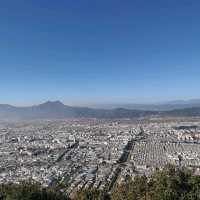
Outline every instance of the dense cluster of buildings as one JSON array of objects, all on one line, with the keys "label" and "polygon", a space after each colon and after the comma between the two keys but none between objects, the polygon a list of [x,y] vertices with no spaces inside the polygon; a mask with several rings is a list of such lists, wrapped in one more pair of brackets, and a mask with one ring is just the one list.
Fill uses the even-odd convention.
[{"label": "dense cluster of buildings", "polygon": [[181,122],[181,124],[175,121],[171,122],[132,122],[127,120],[121,121],[100,121],[93,119],[82,119],[78,120],[72,119],[70,120],[62,120],[36,121],[9,123],[0,123],[0,183],[11,182],[18,182],[25,180],[32,179],[39,182],[45,186],[62,185],[66,193],[71,194],[79,189],[90,187],[94,187],[110,191],[117,182],[125,181],[127,177],[133,177],[139,174],[144,174],[149,175],[157,168],[161,168],[167,164],[172,163],[179,166],[190,166],[198,171],[200,164],[200,144],[199,140],[200,136],[200,122]]}]

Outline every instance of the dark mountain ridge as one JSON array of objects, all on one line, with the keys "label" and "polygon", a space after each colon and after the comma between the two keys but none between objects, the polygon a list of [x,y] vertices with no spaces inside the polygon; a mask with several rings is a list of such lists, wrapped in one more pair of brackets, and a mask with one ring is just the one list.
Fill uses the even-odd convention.
[{"label": "dark mountain ridge", "polygon": [[37,105],[26,107],[19,107],[13,106],[6,104],[0,104],[0,119],[38,119],[52,119],[75,118],[137,118],[155,116],[177,116],[181,117],[188,116],[200,116],[200,107],[196,107],[180,109],[176,109],[165,111],[158,111],[130,109],[121,108],[107,109],[101,109],[84,107],[80,107],[68,106],[59,101],[47,101],[47,102]]}]

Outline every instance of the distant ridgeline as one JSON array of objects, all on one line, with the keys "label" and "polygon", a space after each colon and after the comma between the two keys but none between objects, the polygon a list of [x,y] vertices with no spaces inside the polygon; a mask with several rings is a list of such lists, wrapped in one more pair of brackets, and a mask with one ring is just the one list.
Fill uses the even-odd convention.
[{"label": "distant ridgeline", "polygon": [[77,107],[69,106],[65,105],[59,101],[53,102],[49,101],[39,105],[27,107],[17,107],[5,104],[0,104],[0,119],[8,120],[11,119],[15,120],[16,119],[52,119],[75,118],[104,118],[108,119],[119,118],[139,118],[155,116],[162,117],[166,117],[170,116],[177,117],[195,117],[200,116],[200,107],[187,108],[164,111],[159,111],[128,109],[123,108],[107,109],[99,109],[84,107]]},{"label": "distant ridgeline", "polygon": [[[130,177],[127,177],[126,181],[120,184],[116,184],[112,191],[108,192],[92,188],[85,189],[75,192],[74,197],[71,199],[78,200],[200,200],[200,176],[193,175],[192,171],[185,168],[177,168],[171,165],[167,165],[163,170],[157,170],[152,176],[148,178],[145,176],[136,176],[133,181]],[[0,185],[0,200],[71,200],[66,194],[67,187],[62,184],[58,185],[53,188],[42,188],[39,184],[35,183],[27,182],[23,182],[20,184],[16,184]]]}]

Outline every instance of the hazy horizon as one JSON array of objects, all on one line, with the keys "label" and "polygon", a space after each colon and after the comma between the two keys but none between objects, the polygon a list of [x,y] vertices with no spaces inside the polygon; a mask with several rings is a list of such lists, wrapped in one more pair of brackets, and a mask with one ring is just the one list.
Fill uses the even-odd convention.
[{"label": "hazy horizon", "polygon": [[34,102],[15,103],[9,102],[0,102],[0,105],[6,104],[18,107],[22,107],[38,105],[48,102],[54,102],[58,101],[64,104],[64,105],[73,106],[84,106],[93,108],[105,108],[103,107],[109,108],[109,106],[115,108],[113,107],[120,106],[139,105],[165,105],[174,103],[175,104],[188,103],[196,101],[200,102],[200,98],[194,98],[190,99],[177,99],[158,101],[134,101],[120,102],[108,101],[96,102],[72,101],[68,101],[57,99],[47,99],[42,101]]}]

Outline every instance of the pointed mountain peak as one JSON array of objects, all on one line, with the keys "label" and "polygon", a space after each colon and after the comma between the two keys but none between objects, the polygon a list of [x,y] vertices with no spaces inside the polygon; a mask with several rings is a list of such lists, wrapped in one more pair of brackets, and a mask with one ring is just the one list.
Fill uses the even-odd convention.
[{"label": "pointed mountain peak", "polygon": [[62,102],[57,100],[58,101],[48,101],[42,104],[39,105],[42,106],[53,106],[53,107],[57,106],[62,107],[60,106],[65,106]]}]

